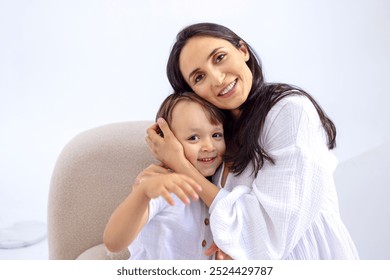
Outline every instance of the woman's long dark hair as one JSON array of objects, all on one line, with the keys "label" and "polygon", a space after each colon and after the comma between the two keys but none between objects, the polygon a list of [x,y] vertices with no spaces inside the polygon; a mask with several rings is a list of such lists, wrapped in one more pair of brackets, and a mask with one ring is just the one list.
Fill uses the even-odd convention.
[{"label": "woman's long dark hair", "polygon": [[240,107],[241,114],[237,120],[234,120],[228,112],[225,112],[229,119],[225,124],[225,140],[227,144],[227,150],[225,156],[225,160],[230,163],[230,170],[236,174],[241,174],[249,163],[253,163],[255,175],[263,166],[266,159],[273,163],[273,159],[264,149],[259,142],[259,136],[262,131],[266,117],[271,108],[281,99],[286,96],[293,94],[303,95],[310,99],[317,111],[327,135],[328,141],[328,148],[333,149],[336,144],[336,128],[334,124],[328,117],[315,100],[307,93],[303,90],[291,85],[280,83],[265,83],[260,60],[249,44],[229,29],[223,26],[212,23],[198,23],[187,27],[178,33],[170,54],[167,65],[167,73],[168,79],[172,86],[174,91],[178,93],[188,91],[192,91],[191,87],[187,84],[180,70],[179,63],[180,54],[183,48],[189,39],[196,36],[205,36],[223,39],[228,41],[238,49],[243,42],[247,47],[250,57],[247,64],[253,75],[253,81],[251,89],[247,99]]}]

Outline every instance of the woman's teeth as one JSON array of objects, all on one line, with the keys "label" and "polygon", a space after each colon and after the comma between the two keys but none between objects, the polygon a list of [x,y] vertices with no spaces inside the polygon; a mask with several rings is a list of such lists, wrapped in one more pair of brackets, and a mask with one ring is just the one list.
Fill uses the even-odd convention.
[{"label": "woman's teeth", "polygon": [[237,81],[238,80],[234,80],[231,84],[226,87],[220,94],[220,96],[222,96],[228,93],[235,85]]}]

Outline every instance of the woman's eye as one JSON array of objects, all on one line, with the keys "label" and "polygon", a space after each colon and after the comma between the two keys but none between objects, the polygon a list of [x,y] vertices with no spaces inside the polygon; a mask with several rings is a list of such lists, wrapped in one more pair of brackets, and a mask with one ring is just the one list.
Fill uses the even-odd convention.
[{"label": "woman's eye", "polygon": [[224,59],[226,54],[221,54],[216,57],[216,61],[217,63]]},{"label": "woman's eye", "polygon": [[202,74],[198,75],[197,75],[194,80],[195,83],[197,83],[201,81],[203,79],[204,75]]}]

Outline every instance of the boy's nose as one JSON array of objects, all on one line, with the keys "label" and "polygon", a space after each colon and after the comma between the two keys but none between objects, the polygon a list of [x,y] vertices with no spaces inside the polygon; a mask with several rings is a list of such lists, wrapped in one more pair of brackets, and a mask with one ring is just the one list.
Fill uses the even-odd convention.
[{"label": "boy's nose", "polygon": [[211,140],[204,140],[202,147],[202,150],[205,151],[214,151],[215,147],[212,142]]}]

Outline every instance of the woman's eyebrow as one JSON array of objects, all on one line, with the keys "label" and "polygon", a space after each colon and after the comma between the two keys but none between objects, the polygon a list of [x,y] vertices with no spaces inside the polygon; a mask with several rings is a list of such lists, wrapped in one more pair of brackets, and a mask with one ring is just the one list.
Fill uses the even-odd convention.
[{"label": "woman's eyebrow", "polygon": [[[209,55],[208,54],[207,60],[209,60],[216,52],[222,48],[224,47],[219,47],[214,49],[213,49]],[[189,80],[191,80],[191,77],[198,71],[199,71],[200,68],[197,68],[191,72],[188,77]]]}]

